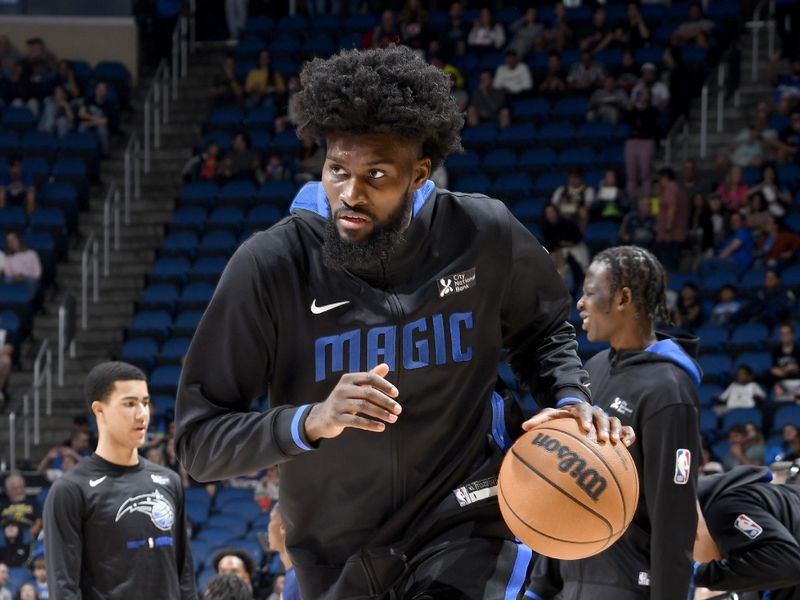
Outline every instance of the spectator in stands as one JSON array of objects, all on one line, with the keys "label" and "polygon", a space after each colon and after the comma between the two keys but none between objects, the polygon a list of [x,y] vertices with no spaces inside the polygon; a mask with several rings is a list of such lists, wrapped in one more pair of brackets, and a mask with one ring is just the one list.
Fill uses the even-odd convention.
[{"label": "spectator in stands", "polygon": [[501,24],[495,22],[490,8],[484,7],[480,9],[479,15],[475,21],[469,33],[467,42],[470,47],[486,49],[493,48],[498,49],[502,48],[506,41],[505,32]]},{"label": "spectator in stands", "polygon": [[557,209],[560,216],[565,219],[573,221],[583,232],[588,222],[588,211],[595,198],[594,190],[584,183],[581,172],[576,169],[572,169],[569,174],[567,184],[560,186],[554,191],[551,202]]},{"label": "spectator in stands", "polygon": [[764,278],[764,287],[758,290],[753,298],[743,309],[741,315],[741,319],[762,323],[770,329],[779,323],[788,319],[796,300],[793,292],[785,287],[782,282],[779,273],[774,269],[767,269]]},{"label": "spectator in stands", "polygon": [[0,103],[4,106],[23,106],[28,108],[35,117],[38,113],[39,106],[35,98],[31,98],[29,82],[25,75],[22,64],[18,61],[11,61],[9,68],[10,73],[0,79]]},{"label": "spectator in stands", "polygon": [[528,65],[519,60],[515,52],[510,51],[506,53],[504,64],[499,66],[495,73],[493,84],[495,88],[499,89],[512,96],[519,96],[533,89],[533,82]]},{"label": "spectator in stands", "polygon": [[273,588],[272,592],[266,600],[280,600],[283,592],[285,581],[285,575],[281,574],[276,576],[273,582]]},{"label": "spectator in stands", "polygon": [[407,0],[398,18],[401,28],[403,44],[419,49],[423,47],[426,38],[425,26],[428,17],[428,13],[427,9],[423,7],[420,0]]},{"label": "spectator in stands", "polygon": [[23,528],[28,530],[32,539],[36,539],[42,527],[42,513],[38,501],[35,496],[26,494],[26,482],[23,476],[18,472],[11,472],[6,478],[4,483],[5,495],[0,502],[0,519],[13,519],[20,524]]},{"label": "spectator in stands", "polygon": [[29,582],[25,582],[20,588],[16,596],[16,600],[40,600],[39,596],[34,585]]},{"label": "spectator in stands", "polygon": [[554,4],[553,9],[554,17],[549,29],[545,33],[545,39],[550,50],[560,53],[566,49],[570,44],[573,37],[573,32],[568,23],[566,7],[562,1],[559,1]]},{"label": "spectator in stands", "polygon": [[681,171],[681,180],[680,184],[689,198],[693,199],[696,194],[700,193],[702,198],[703,194],[708,191],[708,187],[703,185],[699,180],[698,182],[696,163],[693,159],[689,158],[683,164]]},{"label": "spectator in stands", "polygon": [[711,270],[721,268],[729,268],[741,274],[750,267],[753,261],[753,253],[755,242],[752,233],[745,227],[742,215],[738,211],[729,215],[729,235],[722,244],[717,254],[704,260],[700,266],[701,270]]},{"label": "spectator in stands", "polygon": [[250,600],[252,597],[252,592],[248,587],[245,582],[235,575],[217,575],[210,579],[206,586],[203,600]]},{"label": "spectator in stands", "polygon": [[594,91],[590,96],[587,108],[586,119],[590,122],[603,122],[615,125],[619,122],[621,113],[627,108],[628,102],[628,96],[622,89],[617,86],[616,79],[611,75],[607,75],[603,81],[603,86]]},{"label": "spectator in stands", "polygon": [[52,54],[46,48],[42,39],[38,37],[34,37],[27,40],[28,51],[26,55],[22,60],[25,76],[29,80],[31,96],[39,102],[43,99],[54,82],[55,74],[55,60]]},{"label": "spectator in stands", "polygon": [[56,86],[62,87],[66,93],[68,101],[72,101],[81,96],[81,90],[71,64],[68,60],[63,59],[58,62],[56,69],[55,82]]},{"label": "spectator in stands", "polygon": [[445,47],[446,51],[449,56],[460,56],[465,54],[467,38],[470,32],[470,26],[463,18],[463,8],[461,2],[454,2],[450,5],[449,14],[449,21],[444,35],[445,39]]},{"label": "spectator in stands", "polygon": [[777,77],[776,84],[773,93],[772,99],[781,114],[788,114],[797,104],[800,99],[800,55],[796,55],[791,60],[789,67],[789,73]]},{"label": "spectator in stands", "polygon": [[291,178],[291,174],[283,161],[283,157],[278,153],[273,152],[270,156],[264,169],[264,177],[265,181],[283,181]]},{"label": "spectator in stands", "polygon": [[718,302],[713,306],[709,322],[710,325],[720,327],[727,327],[733,323],[735,316],[743,305],[737,298],[738,292],[737,288],[732,285],[725,285],[720,289]]},{"label": "spectator in stands", "polygon": [[634,98],[629,109],[626,114],[626,121],[630,128],[629,138],[625,143],[625,168],[627,181],[626,190],[629,198],[637,198],[639,193],[646,197],[650,197],[651,191],[652,167],[655,155],[655,146],[658,135],[658,112],[651,104],[650,92],[649,88],[643,88],[638,96]]},{"label": "spectator in stands", "polygon": [[286,92],[286,87],[283,75],[272,68],[270,52],[264,50],[259,53],[258,67],[248,73],[245,83],[244,90],[247,95],[246,104],[249,108],[265,105],[275,105],[279,103],[280,99]]},{"label": "spectator in stands", "polygon": [[222,182],[241,179],[258,182],[261,177],[261,160],[258,152],[252,149],[250,139],[246,133],[241,132],[236,134],[233,140],[231,151],[223,158],[220,173]]},{"label": "spectator in stands", "polygon": [[772,215],[767,216],[755,251],[756,262],[762,266],[780,269],[794,261],[800,254],[800,235],[782,228],[778,220]]},{"label": "spectator in stands", "polygon": [[560,54],[551,51],[548,58],[548,65],[546,73],[539,86],[539,92],[543,95],[553,97],[557,97],[566,92],[567,86],[563,70],[561,65]]},{"label": "spectator in stands", "polygon": [[719,399],[725,403],[719,408],[718,415],[735,409],[744,408],[754,408],[759,404],[766,400],[766,393],[762,387],[754,381],[752,371],[748,365],[742,365],[737,368],[735,381],[731,382],[723,392],[719,395]]},{"label": "spectator in stands", "polygon": [[731,427],[728,437],[730,445],[730,450],[723,460],[723,465],[727,471],[738,465],[763,465],[764,459],[764,445],[763,436],[759,430],[751,423],[746,424],[738,424]]},{"label": "spectator in stands", "polygon": [[652,106],[662,113],[669,107],[670,94],[668,86],[658,79],[658,69],[654,64],[648,62],[641,66],[641,78],[631,92],[631,101],[635,103],[637,98],[641,95],[644,88],[648,88],[650,92],[650,100]]},{"label": "spectator in stands", "polygon": [[637,207],[629,211],[623,219],[618,234],[620,241],[625,244],[636,245],[647,249],[651,249],[654,243],[655,237],[655,230],[656,220],[652,213],[651,203],[648,198],[640,198],[637,203]]},{"label": "spectator in stands", "polygon": [[780,163],[784,163],[800,161],[800,125],[800,110],[794,110],[790,117],[790,123],[780,133],[776,145]]},{"label": "spectator in stands", "polygon": [[238,40],[242,31],[244,31],[248,15],[248,0],[225,0],[225,15],[230,39],[234,40]]},{"label": "spectator in stands", "polygon": [[42,267],[38,254],[33,250],[28,248],[23,239],[16,232],[11,232],[6,235],[6,252],[4,267],[4,274],[6,283],[22,283],[34,291],[37,291],[42,272]]},{"label": "spectator in stands", "polygon": [[765,137],[762,129],[754,122],[748,127],[739,131],[729,146],[729,152],[721,156],[718,162],[721,166],[726,167],[733,165],[737,167],[761,166],[766,157]]},{"label": "spectator in stands", "polygon": [[286,548],[286,532],[284,527],[282,513],[280,510],[280,505],[276,504],[271,513],[271,518],[268,527],[268,535],[269,545],[271,549],[279,553],[281,562],[285,570],[285,578],[282,596],[282,600],[300,600],[300,592],[293,565],[292,560]]},{"label": "spectator in stands", "polygon": [[381,15],[380,23],[375,27],[372,33],[370,47],[375,48],[384,48],[392,44],[399,44],[401,41],[401,30],[399,25],[396,20],[393,10],[384,10]]},{"label": "spectator in stands", "polygon": [[797,343],[794,328],[791,322],[785,322],[780,325],[779,334],[779,345],[772,350],[772,366],[769,372],[775,381],[773,390],[777,401],[791,401],[800,399],[800,347]]},{"label": "spectator in stands", "polygon": [[95,92],[88,102],[83,103],[80,107],[78,114],[80,131],[92,131],[97,138],[102,157],[108,157],[110,153],[110,133],[114,127],[115,111],[108,97],[108,91],[107,84],[103,82],[98,82],[95,88]]},{"label": "spectator in stands", "polygon": [[612,30],[606,20],[606,12],[604,7],[598,6],[594,10],[591,21],[584,26],[579,33],[578,38],[578,47],[581,52],[595,53],[607,47],[612,41],[617,40],[617,32]]},{"label": "spectator in stands", "polygon": [[730,211],[740,211],[744,206],[747,199],[749,188],[744,180],[741,167],[737,166],[733,166],[729,171],[724,181],[717,187],[716,192],[721,198],[726,208]]},{"label": "spectator in stands", "polygon": [[17,567],[24,566],[29,560],[31,549],[30,541],[24,540],[23,527],[14,517],[4,517],[2,521],[3,532],[2,543],[0,546],[0,562],[12,567]]},{"label": "spectator in stands", "polygon": [[689,6],[688,20],[680,24],[673,33],[672,38],[672,43],[678,45],[694,44],[704,47],[709,47],[711,40],[711,34],[715,26],[714,22],[709,19],[705,18],[702,12],[702,6],[700,2],[694,2]]},{"label": "spectator in stands", "polygon": [[0,600],[12,600],[12,596],[11,589],[9,585],[9,573],[8,566],[4,563],[0,562]]},{"label": "spectator in stands", "polygon": [[235,575],[245,582],[252,595],[253,589],[253,580],[256,565],[252,557],[247,551],[237,548],[226,548],[217,552],[212,560],[212,565],[217,574],[222,575],[230,574]]},{"label": "spectator in stands", "polygon": [[528,7],[523,15],[512,23],[510,27],[510,33],[513,35],[506,49],[513,52],[518,56],[520,60],[524,60],[533,49],[538,51],[543,50],[545,29],[543,25],[537,21],[537,13],[535,7]]},{"label": "spectator in stands", "polygon": [[52,96],[48,96],[44,102],[44,106],[38,127],[40,131],[44,131],[50,133],[54,133],[61,139],[74,128],[75,120],[75,115],[68,98],[65,90],[62,86],[58,85],[54,88]]},{"label": "spectator in stands", "polygon": [[230,105],[241,105],[244,100],[244,89],[236,75],[236,67],[234,58],[228,55],[224,60],[221,72],[214,77],[212,84],[212,108],[217,108]]},{"label": "spectator in stands", "polygon": [[675,270],[679,267],[681,252],[687,240],[690,214],[690,207],[689,200],[681,186],[677,183],[674,171],[668,167],[659,170],[659,182],[661,189],[660,204],[656,227],[656,255],[665,267],[669,270]]},{"label": "spectator in stands", "polygon": [[194,156],[189,160],[183,168],[181,174],[184,182],[197,181],[215,181],[220,164],[221,152],[219,145],[214,140],[208,142],[205,150]]},{"label": "spectator in stands", "polygon": [[485,70],[480,73],[478,84],[472,92],[469,106],[467,110],[467,122],[469,126],[474,126],[482,122],[491,121],[496,121],[500,110],[505,105],[505,91],[494,86],[493,83],[493,76],[491,71]]},{"label": "spectator in stands", "polygon": [[0,35],[0,77],[10,75],[9,66],[10,68],[11,63],[19,61],[21,57],[18,52],[14,49],[13,45],[7,35]]},{"label": "spectator in stands", "polygon": [[621,63],[617,66],[613,68],[613,73],[617,79],[618,86],[629,95],[634,87],[638,82],[640,75],[640,69],[636,63],[635,57],[629,49],[623,52]]},{"label": "spectator in stands", "polygon": [[622,42],[629,50],[634,52],[649,43],[650,39],[650,31],[641,13],[638,2],[628,2],[627,7],[627,17],[621,28],[623,36]]},{"label": "spectator in stands", "polygon": [[316,181],[320,179],[325,159],[325,153],[321,146],[315,141],[309,138],[301,138],[300,145],[295,160],[297,170],[295,174],[295,180],[300,183],[304,183],[310,181]]},{"label": "spectator in stands", "polygon": [[714,229],[711,211],[709,204],[700,192],[696,192],[691,196],[688,232],[687,238],[689,242],[689,248],[693,257],[706,256],[713,254],[713,249],[716,247],[714,233]]},{"label": "spectator in stands", "polygon": [[559,213],[554,205],[550,204],[545,207],[541,227],[544,245],[552,255],[559,255],[562,260],[555,263],[564,276],[567,269],[572,269],[573,273],[577,272],[579,281],[589,264],[589,249],[583,241],[583,236],[578,226],[574,220],[565,218]]},{"label": "spectator in stands", "polygon": [[58,446],[50,449],[42,459],[37,467],[37,472],[45,477],[48,481],[52,482],[75,466],[81,457],[77,452],[70,448],[65,446]]},{"label": "spectator in stands", "polygon": [[0,208],[4,208],[8,206],[23,206],[29,215],[32,213],[36,206],[36,189],[33,178],[23,169],[22,161],[19,156],[12,156],[9,161],[9,168],[8,172],[4,174],[0,174]]},{"label": "spectator in stands", "polygon": [[748,193],[751,195],[758,194],[762,195],[770,214],[777,218],[785,216],[792,203],[792,196],[790,191],[784,186],[779,185],[777,181],[776,169],[771,164],[765,164],[762,170],[762,179],[760,183],[749,189]]},{"label": "spectator in stands", "polygon": [[588,51],[581,51],[580,60],[572,66],[567,77],[567,83],[570,89],[577,92],[588,92],[601,84],[605,76],[605,69],[602,64],[594,60],[593,55]]},{"label": "spectator in stands", "polygon": [[625,210],[628,204],[624,191],[619,185],[616,171],[613,169],[607,169],[604,174],[603,178],[598,185],[592,204],[590,205],[589,220],[593,221],[605,219],[610,220],[621,221]]},{"label": "spectator in stands", "polygon": [[464,79],[462,74],[455,66],[448,64],[442,64],[440,57],[435,57],[432,62],[433,66],[441,69],[449,75],[451,87],[451,94],[460,112],[466,112],[469,101],[469,95],[464,88]]},{"label": "spectator in stands", "polygon": [[782,431],[781,449],[782,459],[786,455],[797,451],[800,447],[800,432],[797,425],[791,423],[783,426]]},{"label": "spectator in stands", "polygon": [[745,215],[745,226],[751,229],[757,238],[766,226],[770,216],[762,193],[756,193],[748,195],[745,205],[741,212]]},{"label": "spectator in stands", "polygon": [[705,322],[706,317],[702,306],[699,301],[699,292],[697,286],[691,282],[687,282],[682,286],[674,317],[675,325],[690,330],[694,330],[702,327]]},{"label": "spectator in stands", "polygon": [[43,558],[40,557],[33,560],[31,569],[34,579],[33,584],[40,600],[49,600],[49,592],[45,562]]}]

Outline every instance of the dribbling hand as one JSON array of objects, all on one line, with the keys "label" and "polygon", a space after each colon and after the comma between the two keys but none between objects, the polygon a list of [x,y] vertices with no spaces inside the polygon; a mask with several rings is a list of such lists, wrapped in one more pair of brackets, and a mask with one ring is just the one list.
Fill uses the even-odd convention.
[{"label": "dribbling hand", "polygon": [[550,420],[558,418],[573,418],[577,420],[580,427],[587,434],[594,433],[598,441],[603,442],[611,441],[613,445],[621,441],[627,448],[635,442],[636,435],[630,426],[623,426],[618,418],[607,416],[602,409],[591,406],[587,403],[580,403],[557,408],[548,408],[544,409],[522,424],[523,429],[527,431]]},{"label": "dribbling hand", "polygon": [[387,424],[396,422],[402,408],[394,399],[400,394],[396,387],[384,378],[389,372],[388,364],[381,363],[368,372],[352,373],[343,375],[326,400],[320,403],[313,405],[305,421],[306,436],[311,443],[323,438],[333,438],[339,436],[348,427],[375,432],[383,432]]}]

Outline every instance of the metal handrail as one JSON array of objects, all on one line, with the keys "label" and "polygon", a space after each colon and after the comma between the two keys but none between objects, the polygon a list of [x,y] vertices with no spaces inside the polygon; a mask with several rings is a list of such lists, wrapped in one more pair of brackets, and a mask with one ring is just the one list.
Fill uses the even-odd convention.
[{"label": "metal handrail", "polygon": [[58,380],[59,387],[64,386],[64,370],[65,356],[68,352],[71,358],[75,358],[76,352],[75,338],[77,325],[76,302],[74,295],[68,291],[58,310],[58,362],[57,366]]},{"label": "metal handrail", "polygon": [[114,250],[119,250],[120,246],[120,191],[115,181],[109,185],[104,203],[103,216],[103,273],[106,278],[110,275],[110,263],[111,239],[113,234],[113,246]]},{"label": "metal handrail", "polygon": [[[761,28],[766,28],[768,37],[768,51],[770,56],[774,55],[775,47],[775,0],[761,0],[753,11],[752,20],[746,25],[752,30],[751,81],[758,82],[758,71],[760,47],[759,40]],[[769,9],[765,19],[761,19],[765,6]]]},{"label": "metal handrail", "polygon": [[47,416],[52,416],[52,354],[49,339],[44,339],[40,347],[34,362],[32,390],[33,388],[33,396],[34,444],[40,444],[40,439],[41,387],[45,384],[45,392],[46,412]]},{"label": "metal handrail", "polygon": [[668,165],[672,163],[673,145],[683,149],[683,159],[685,162],[687,155],[687,142],[689,134],[688,120],[685,115],[680,115],[675,121],[664,140],[664,162]]},{"label": "metal handrail", "polygon": [[81,257],[81,325],[84,330],[88,328],[88,306],[90,279],[91,273],[92,299],[93,304],[99,302],[99,246],[94,233],[91,233],[85,242]]},{"label": "metal handrail", "polygon": [[131,204],[132,198],[141,199],[141,148],[138,134],[134,131],[129,138],[124,154],[123,161],[124,172],[123,176],[124,200],[124,220],[126,225],[130,224],[130,220]]}]

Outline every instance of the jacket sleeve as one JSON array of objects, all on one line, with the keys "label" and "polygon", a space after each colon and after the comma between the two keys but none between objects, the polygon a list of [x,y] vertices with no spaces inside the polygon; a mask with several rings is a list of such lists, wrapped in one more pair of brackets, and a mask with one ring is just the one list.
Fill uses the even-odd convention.
[{"label": "jacket sleeve", "polygon": [[233,477],[283,462],[313,448],[305,437],[304,424],[310,405],[276,407],[262,413],[249,411],[250,401],[266,393],[271,374],[276,337],[270,312],[266,282],[255,256],[246,244],[239,248],[227,265],[212,299],[195,333],[183,366],[176,402],[176,454],[188,473],[197,480],[210,481]]},{"label": "jacket sleeve", "polygon": [[83,549],[83,512],[84,502],[82,494],[76,485],[65,480],[58,480],[53,486],[47,496],[44,512],[45,560],[51,600],[78,600],[82,598],[80,583],[81,565]]},{"label": "jacket sleeve", "polygon": [[509,351],[509,362],[519,381],[528,388],[540,406],[550,406],[576,401],[590,401],[587,373],[583,369],[578,355],[574,328],[568,321],[571,299],[564,283],[554,266],[548,253],[526,228],[509,214],[510,226],[511,260],[510,273],[504,292],[501,316],[504,345]]},{"label": "jacket sleeve", "polygon": [[[744,504],[736,499],[735,494],[723,496],[705,514],[710,533],[718,545],[724,558],[697,566],[695,580],[697,584],[713,589],[742,592],[775,589],[800,585],[800,544],[784,524],[762,507],[751,501]],[[762,532],[752,539],[735,527],[738,516],[744,514],[761,528]]]},{"label": "jacket sleeve", "polygon": [[178,529],[176,543],[176,563],[179,571],[178,572],[181,600],[197,600],[197,589],[194,574],[194,564],[189,541],[190,537],[186,522],[185,505],[186,505],[180,478],[176,475],[173,479],[173,483],[176,487],[179,498],[178,509]]},{"label": "jacket sleeve", "polygon": [[[643,423],[639,438],[642,444],[644,472],[639,474],[643,489],[651,528],[650,551],[651,600],[672,600],[688,597],[693,567],[692,553],[697,524],[696,501],[696,480],[700,454],[698,416],[695,408],[687,404],[673,404],[665,407],[652,415]],[[689,450],[690,456],[688,477],[685,483],[679,483],[678,470],[678,451],[682,449]]]}]

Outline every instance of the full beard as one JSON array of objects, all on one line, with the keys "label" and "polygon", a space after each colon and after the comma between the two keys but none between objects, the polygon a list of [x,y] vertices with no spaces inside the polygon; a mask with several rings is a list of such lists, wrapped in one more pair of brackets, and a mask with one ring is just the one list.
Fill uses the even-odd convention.
[{"label": "full beard", "polygon": [[[404,194],[405,199],[400,205],[388,218],[386,222],[380,225],[376,224],[373,230],[366,239],[358,241],[352,241],[342,238],[336,226],[337,215],[345,208],[340,208],[336,213],[332,213],[325,226],[323,245],[323,263],[330,268],[351,269],[374,265],[391,258],[405,240],[404,228],[412,209],[413,197],[408,188]],[[354,212],[360,212],[371,217],[367,212],[354,209],[348,209]]]}]

